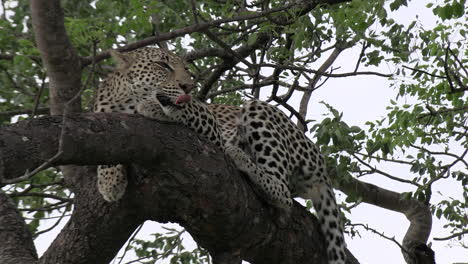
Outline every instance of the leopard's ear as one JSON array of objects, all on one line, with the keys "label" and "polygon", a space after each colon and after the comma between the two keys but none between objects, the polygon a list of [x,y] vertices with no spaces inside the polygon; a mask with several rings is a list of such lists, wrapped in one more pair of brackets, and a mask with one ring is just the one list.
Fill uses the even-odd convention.
[{"label": "leopard's ear", "polygon": [[134,61],[134,59],[130,56],[123,53],[119,52],[115,50],[111,50],[110,53],[111,57],[117,62],[117,69],[122,70],[128,69],[132,64]]}]

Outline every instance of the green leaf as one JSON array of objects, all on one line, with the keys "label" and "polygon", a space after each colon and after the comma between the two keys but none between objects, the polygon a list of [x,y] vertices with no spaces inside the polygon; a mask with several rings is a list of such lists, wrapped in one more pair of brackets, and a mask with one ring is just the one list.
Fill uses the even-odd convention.
[{"label": "green leaf", "polygon": [[462,17],[464,15],[465,11],[465,9],[462,4],[458,2],[454,2],[452,8],[452,14],[454,18]]}]

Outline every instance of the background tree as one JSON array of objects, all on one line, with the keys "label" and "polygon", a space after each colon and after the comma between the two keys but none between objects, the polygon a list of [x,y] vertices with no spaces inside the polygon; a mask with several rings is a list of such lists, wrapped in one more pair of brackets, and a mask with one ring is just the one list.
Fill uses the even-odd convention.
[{"label": "background tree", "polygon": [[[310,1],[108,1],[33,0],[29,2],[3,0],[0,18],[0,120],[4,125],[0,130],[0,179],[3,187],[0,196],[0,239],[9,243],[0,243],[0,263],[109,263],[130,237],[124,252],[131,251],[142,263],[168,258],[174,263],[210,263],[207,250],[217,263],[237,263],[239,258],[255,263],[325,263],[323,243],[314,218],[298,205],[293,210],[294,220],[284,228],[278,228],[272,214],[218,150],[206,155],[206,148],[193,139],[193,132],[176,125],[162,124],[139,117],[120,114],[79,114],[89,111],[94,89],[109,70],[109,49],[126,51],[150,45],[168,47],[185,57],[197,83],[197,98],[211,102],[239,104],[248,96],[262,99],[281,106],[306,132],[310,132],[327,156],[330,174],[336,179],[335,186],[347,195],[342,204],[348,235],[354,236],[365,229],[391,240],[400,247],[407,263],[430,263],[431,250],[427,246],[433,218],[446,224],[447,235],[433,240],[454,240],[462,246],[468,220],[467,161],[467,62],[465,1],[441,1],[427,5],[441,22],[429,30],[417,21],[404,25],[390,18],[389,13],[407,5],[405,0],[385,1],[334,0]],[[389,103],[387,116],[380,120],[369,120],[365,128],[347,124],[335,105],[324,103],[330,114],[319,121],[310,120],[309,103],[319,89],[328,89],[327,81],[360,75],[375,76],[392,79],[396,97]],[[123,201],[112,204],[105,203],[95,189],[95,164],[131,163],[131,183]],[[352,221],[351,214],[365,202],[404,214],[411,223],[403,240],[385,235],[390,230],[377,230],[365,224]],[[177,222],[185,228],[203,249],[186,250],[181,242],[181,230],[155,234],[152,240],[135,239],[135,235],[145,220]],[[65,219],[69,221],[42,257],[38,258],[32,240],[54,228]],[[336,62],[348,50],[358,50],[352,71],[342,70]],[[360,181],[361,176],[386,176],[390,181],[389,186],[379,186]],[[409,185],[410,192],[389,191],[392,181]],[[405,175],[395,175],[387,171],[389,164],[398,164],[405,168]],[[377,72],[373,67],[386,63],[396,71]],[[444,183],[453,186],[453,193],[439,193]],[[121,147],[117,142],[128,142],[128,146]]]}]

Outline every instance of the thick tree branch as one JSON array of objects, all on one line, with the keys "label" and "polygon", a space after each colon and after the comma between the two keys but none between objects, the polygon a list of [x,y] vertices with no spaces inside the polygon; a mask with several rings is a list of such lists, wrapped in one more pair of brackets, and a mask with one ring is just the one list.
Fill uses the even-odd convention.
[{"label": "thick tree branch", "polygon": [[33,242],[32,237],[21,215],[16,208],[15,204],[13,202],[4,192],[0,190],[0,263],[5,264],[21,264],[36,263],[37,255]]},{"label": "thick tree branch", "polygon": [[[51,114],[61,114],[64,110],[64,106],[73,96],[77,94],[81,86],[81,71],[80,60],[65,31],[63,11],[58,0],[31,0],[31,13],[36,42],[41,54],[42,59],[50,81],[49,85],[50,89],[50,102]],[[81,100],[76,100],[70,107],[69,112],[79,112],[81,108]]]},{"label": "thick tree branch", "polygon": [[[309,82],[308,86],[309,90],[304,92],[303,96],[302,96],[299,108],[299,115],[303,117],[303,119],[305,119],[307,112],[309,100],[310,100],[312,93],[316,87],[317,84],[320,79],[320,78],[325,75],[316,73],[316,74],[313,79]],[[344,49],[345,48],[335,48],[333,51],[324,63],[319,67],[318,71],[324,73],[328,70],[328,69],[335,61]],[[298,122],[297,126],[303,130],[304,130],[305,127],[302,123]]]},{"label": "thick tree branch", "polygon": [[[108,262],[140,223],[147,219],[163,222],[177,222],[186,228],[200,245],[208,249],[212,255],[218,258],[237,255],[252,263],[325,263],[326,254],[322,236],[317,221],[312,215],[297,204],[293,208],[291,218],[278,219],[278,214],[257,197],[245,178],[240,175],[220,151],[197,139],[195,133],[178,125],[170,124],[165,125],[137,116],[121,114],[82,114],[69,117],[65,129],[67,136],[64,142],[64,154],[57,160],[55,165],[70,164],[91,164],[134,163],[129,170],[130,184],[123,199],[116,203],[109,204],[102,199],[95,186],[95,166],[79,172],[80,186],[75,186],[75,210],[71,219],[41,259],[39,263],[103,263]],[[45,116],[0,128],[0,175],[7,179],[14,178],[27,169],[34,168],[56,152],[62,123],[60,116]]]},{"label": "thick tree branch", "polygon": [[[363,182],[353,178],[349,178],[342,182],[338,182],[335,187],[347,194],[356,194],[360,196],[363,202],[404,214],[410,222],[410,225],[406,233],[402,243],[405,250],[403,254],[407,263],[419,263],[414,261],[418,252],[415,252],[422,247],[430,250],[426,245],[428,239],[432,228],[432,215],[428,206],[417,200],[413,199],[405,199],[402,194],[384,189],[372,184]],[[335,174],[332,170],[331,174],[333,178],[336,178]]]}]

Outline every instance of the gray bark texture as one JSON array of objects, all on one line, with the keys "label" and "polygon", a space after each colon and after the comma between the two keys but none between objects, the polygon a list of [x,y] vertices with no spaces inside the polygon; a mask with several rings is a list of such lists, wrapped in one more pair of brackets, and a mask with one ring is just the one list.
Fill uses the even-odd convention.
[{"label": "gray bark texture", "polygon": [[[62,116],[47,116],[24,121],[0,128],[0,177],[10,180],[22,175],[27,169],[31,170],[53,156],[57,151],[60,134],[64,128],[66,136],[63,140],[63,155],[50,165],[56,166],[72,164],[83,165],[111,164],[115,163],[132,164],[129,168],[130,183],[123,199],[115,203],[106,203],[97,191],[94,166],[81,167],[75,166],[74,179],[69,181],[75,194],[74,211],[72,217],[38,263],[109,263],[137,226],[147,220],[154,220],[162,223],[175,222],[186,228],[198,244],[206,248],[212,255],[217,263],[234,263],[236,259],[243,259],[253,263],[327,263],[324,240],[319,230],[319,225],[315,217],[299,204],[295,204],[290,217],[279,216],[277,212],[259,199],[245,177],[241,175],[219,149],[205,142],[189,129],[173,124],[164,124],[135,115],[117,114],[79,114],[68,117],[62,126]],[[34,257],[34,250],[29,246],[21,246]],[[10,253],[0,257],[11,256],[12,263],[19,259]]]}]

